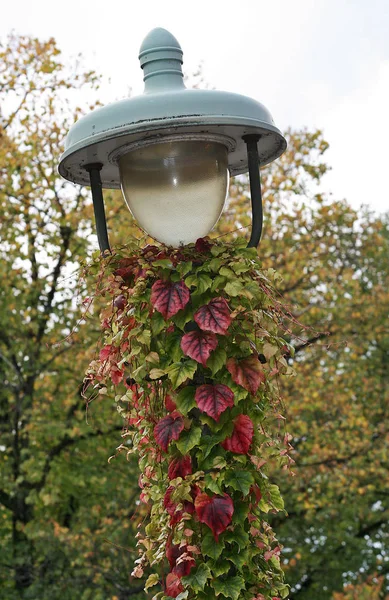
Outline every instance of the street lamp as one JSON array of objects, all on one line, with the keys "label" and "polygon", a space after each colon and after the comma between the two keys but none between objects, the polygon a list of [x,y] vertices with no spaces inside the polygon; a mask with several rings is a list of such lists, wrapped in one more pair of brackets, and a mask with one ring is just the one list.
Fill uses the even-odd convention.
[{"label": "street lamp", "polygon": [[99,244],[101,252],[109,251],[109,245],[103,199],[102,188],[115,189],[121,187],[127,205],[140,226],[152,237],[168,245],[177,247],[207,235],[220,217],[227,196],[229,177],[249,171],[252,208],[252,228],[249,247],[258,246],[262,229],[262,206],[259,167],[277,159],[286,149],[286,141],[274,124],[271,115],[263,105],[252,99],[241,95],[213,90],[187,89],[183,81],[182,64],[182,49],[173,35],[164,29],[158,28],[151,31],[142,43],[139,56],[144,75],[145,89],[142,95],[122,100],[91,112],[73,125],[66,139],[64,152],[60,160],[59,171],[64,178],[77,184],[91,185]]}]

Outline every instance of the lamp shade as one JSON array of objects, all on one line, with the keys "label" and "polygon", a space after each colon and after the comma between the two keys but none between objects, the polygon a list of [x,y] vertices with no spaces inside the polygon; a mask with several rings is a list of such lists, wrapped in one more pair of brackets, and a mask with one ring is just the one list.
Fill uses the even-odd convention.
[{"label": "lamp shade", "polygon": [[227,196],[229,177],[227,148],[220,143],[197,140],[182,141],[167,141],[155,143],[138,148],[123,155],[118,161],[122,191],[126,202],[137,223],[153,238],[168,245],[177,246],[193,242],[209,233],[219,219]]}]

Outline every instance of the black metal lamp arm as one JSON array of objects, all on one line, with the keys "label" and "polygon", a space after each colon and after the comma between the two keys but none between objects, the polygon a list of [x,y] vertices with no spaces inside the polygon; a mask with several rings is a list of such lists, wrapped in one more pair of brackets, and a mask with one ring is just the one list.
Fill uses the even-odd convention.
[{"label": "black metal lamp arm", "polygon": [[257,247],[260,242],[263,224],[263,213],[259,165],[258,142],[261,136],[253,134],[244,136],[243,139],[247,146],[248,161],[250,188],[252,209],[252,229],[248,247]]},{"label": "black metal lamp arm", "polygon": [[92,194],[98,241],[101,253],[103,254],[110,253],[110,247],[108,237],[105,213],[102,188],[102,184],[100,174],[103,165],[100,163],[92,163],[85,166],[85,168],[88,172],[90,177],[90,183]]}]

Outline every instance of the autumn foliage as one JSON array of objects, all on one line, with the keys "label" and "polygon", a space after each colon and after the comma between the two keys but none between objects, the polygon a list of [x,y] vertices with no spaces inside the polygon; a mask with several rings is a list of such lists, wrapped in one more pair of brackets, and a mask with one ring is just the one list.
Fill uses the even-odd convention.
[{"label": "autumn foliage", "polygon": [[[177,250],[153,246],[124,248],[108,258],[97,258],[89,269],[97,278],[96,298],[105,297],[106,306],[101,313],[104,341],[97,360],[92,361],[84,383],[89,392],[114,398],[125,421],[124,441],[119,450],[137,454],[141,471],[141,499],[148,507],[149,523],[138,532],[139,559],[133,575],[142,576],[146,566],[162,565],[162,573],[152,573],[146,581],[146,590],[159,584],[163,589],[154,598],[192,598],[198,600],[222,595],[227,598],[251,600],[259,594],[266,599],[286,597],[288,590],[284,582],[279,560],[280,548],[266,519],[268,513],[283,510],[283,503],[276,485],[271,482],[273,465],[286,468],[290,465],[288,436],[278,428],[281,407],[277,384],[279,374],[292,375],[283,354],[290,346],[279,334],[290,316],[274,294],[271,273],[262,270],[255,250],[245,248],[245,242],[227,244],[201,240],[196,244]],[[137,252],[138,264],[132,263],[131,252]],[[261,460],[270,448],[272,460]]]}]

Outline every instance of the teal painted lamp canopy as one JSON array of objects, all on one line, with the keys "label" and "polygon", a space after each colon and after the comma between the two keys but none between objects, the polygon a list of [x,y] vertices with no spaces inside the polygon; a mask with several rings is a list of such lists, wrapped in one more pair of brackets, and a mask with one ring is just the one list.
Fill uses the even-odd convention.
[{"label": "teal painted lamp canopy", "polygon": [[[237,94],[213,90],[186,89],[182,69],[182,49],[174,36],[164,29],[158,28],[150,32],[141,45],[139,59],[144,75],[144,94],[125,99],[95,110],[72,125],[65,142],[65,150],[60,160],[59,173],[66,179],[77,184],[93,186],[92,173],[93,167],[99,171],[99,186],[110,189],[121,188],[134,215],[152,236],[168,243],[147,229],[139,215],[147,212],[142,199],[147,197],[146,180],[155,181],[153,193],[167,185],[171,189],[182,184],[189,190],[189,182],[202,184],[204,177],[211,182],[211,189],[218,189],[224,197],[228,183],[228,173],[233,176],[249,171],[248,139],[256,140],[257,164],[264,165],[278,158],[286,149],[286,141],[275,125],[269,111],[256,100]],[[125,192],[132,182],[137,190],[144,189],[138,198],[138,216]],[[209,218],[213,226],[220,213],[219,206]],[[174,241],[172,245],[188,242],[184,236]],[[177,177],[168,171],[170,163]],[[190,226],[188,218],[182,228]],[[157,203],[148,210],[156,210]],[[165,176],[161,175],[161,170],[165,169]]]}]

